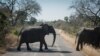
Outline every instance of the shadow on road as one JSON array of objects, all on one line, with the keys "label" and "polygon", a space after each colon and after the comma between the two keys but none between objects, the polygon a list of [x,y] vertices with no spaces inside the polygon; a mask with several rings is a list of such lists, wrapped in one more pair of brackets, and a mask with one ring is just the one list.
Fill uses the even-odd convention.
[{"label": "shadow on road", "polygon": [[17,52],[15,53],[20,52],[31,52],[42,53],[73,53],[70,51],[66,51],[62,50],[60,51],[56,49],[53,49],[45,50],[41,52],[39,50],[39,49],[34,48],[36,49],[32,49],[32,51],[27,51],[27,49],[25,48],[21,48],[21,51],[18,51],[14,48],[10,48],[6,51],[11,52]]}]

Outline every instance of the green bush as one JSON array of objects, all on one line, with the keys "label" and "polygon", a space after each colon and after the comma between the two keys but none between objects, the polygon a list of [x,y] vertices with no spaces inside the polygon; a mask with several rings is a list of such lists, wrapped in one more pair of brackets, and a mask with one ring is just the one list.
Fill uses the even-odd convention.
[{"label": "green bush", "polygon": [[14,33],[14,35],[17,35],[18,37],[19,32],[16,30]]},{"label": "green bush", "polygon": [[5,44],[5,36],[9,31],[9,21],[6,16],[2,13],[0,11],[0,46],[4,46]]},{"label": "green bush", "polygon": [[2,47],[6,44],[5,43],[4,39],[0,38],[0,47]]}]

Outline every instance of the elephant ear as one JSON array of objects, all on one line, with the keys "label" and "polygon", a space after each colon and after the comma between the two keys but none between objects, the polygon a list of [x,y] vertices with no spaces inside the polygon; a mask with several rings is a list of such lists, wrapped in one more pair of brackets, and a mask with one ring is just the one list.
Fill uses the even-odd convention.
[{"label": "elephant ear", "polygon": [[53,26],[49,26],[49,33],[53,33],[56,34],[55,30],[54,30]]},{"label": "elephant ear", "polygon": [[42,26],[42,28],[45,33],[45,34],[49,34],[48,30],[49,32],[49,25],[47,24],[42,24],[39,26]]}]

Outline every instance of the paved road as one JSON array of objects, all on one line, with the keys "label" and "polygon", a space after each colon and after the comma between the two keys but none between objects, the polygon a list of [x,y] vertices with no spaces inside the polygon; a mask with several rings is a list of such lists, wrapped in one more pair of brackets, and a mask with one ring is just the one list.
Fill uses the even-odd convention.
[{"label": "paved road", "polygon": [[15,49],[17,48],[13,48],[9,49],[7,53],[1,56],[84,56],[84,54],[82,52],[76,51],[75,50],[71,45],[70,47],[70,44],[63,39],[62,38],[60,35],[57,35],[56,43],[55,43],[54,47],[51,47],[52,42],[53,38],[51,37],[53,37],[51,33],[50,35],[48,35],[44,38],[46,38],[46,41],[48,45],[49,50],[42,52],[37,51],[39,50],[39,43],[38,42],[31,44],[30,45],[32,49],[32,51],[27,51],[26,49],[26,45],[24,44],[22,45],[21,50],[20,52]]}]

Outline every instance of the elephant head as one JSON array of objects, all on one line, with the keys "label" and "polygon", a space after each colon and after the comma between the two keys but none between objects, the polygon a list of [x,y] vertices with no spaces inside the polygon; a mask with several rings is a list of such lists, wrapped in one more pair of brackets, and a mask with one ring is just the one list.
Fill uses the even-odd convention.
[{"label": "elephant head", "polygon": [[39,26],[43,26],[41,27],[45,30],[46,34],[52,33],[54,37],[52,45],[53,46],[55,42],[56,38],[56,33],[54,28],[52,28],[54,27],[47,24],[42,24]]}]

